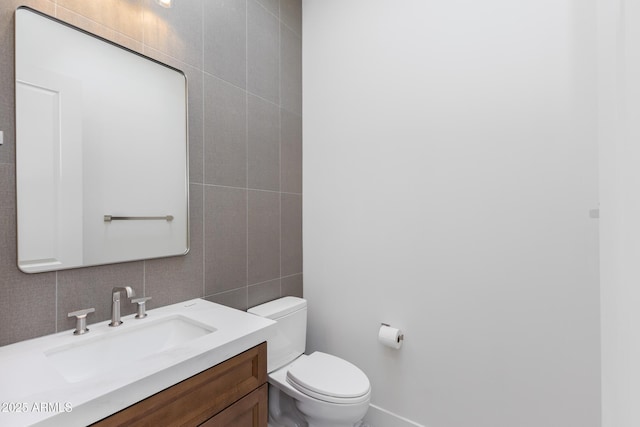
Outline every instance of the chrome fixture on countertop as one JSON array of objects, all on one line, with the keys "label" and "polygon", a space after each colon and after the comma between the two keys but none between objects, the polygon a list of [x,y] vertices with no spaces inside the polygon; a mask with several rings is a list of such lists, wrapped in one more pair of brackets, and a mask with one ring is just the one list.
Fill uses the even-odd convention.
[{"label": "chrome fixture on countertop", "polygon": [[132,303],[136,303],[137,305],[137,313],[135,317],[137,319],[141,319],[146,317],[147,316],[146,311],[146,302],[152,298],[150,297],[139,297],[141,298],[136,298],[131,300]]},{"label": "chrome fixture on countertop", "polygon": [[86,325],[87,325],[86,320],[88,314],[95,312],[95,308],[90,308],[86,309],[80,310],[68,313],[68,317],[76,317],[76,328],[73,335],[81,335],[89,332],[89,330]]},{"label": "chrome fixture on countertop", "polygon": [[118,326],[123,323],[121,320],[120,302],[121,294],[122,292],[126,292],[126,297],[131,298],[135,296],[134,290],[131,287],[127,286],[125,287],[114,287],[112,291],[112,310],[111,323],[108,325],[113,327]]}]

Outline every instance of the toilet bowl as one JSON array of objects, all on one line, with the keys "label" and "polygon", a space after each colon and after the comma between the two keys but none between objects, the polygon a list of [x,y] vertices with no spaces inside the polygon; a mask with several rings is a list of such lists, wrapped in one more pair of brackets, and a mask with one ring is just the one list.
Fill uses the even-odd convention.
[{"label": "toilet bowl", "polygon": [[309,355],[303,354],[306,343],[306,319],[307,305],[304,299],[293,297],[286,297],[251,308],[247,312],[277,320],[277,331],[275,337],[268,341],[269,425],[275,427],[352,427],[360,421],[366,413],[369,405],[371,393],[370,383],[366,375],[358,367],[338,357],[320,352],[315,352]]}]

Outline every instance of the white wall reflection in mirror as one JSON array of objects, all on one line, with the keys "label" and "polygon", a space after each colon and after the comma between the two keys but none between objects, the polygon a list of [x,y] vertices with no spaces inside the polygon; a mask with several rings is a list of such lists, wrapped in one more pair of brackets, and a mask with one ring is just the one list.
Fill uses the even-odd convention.
[{"label": "white wall reflection in mirror", "polygon": [[[22,6],[16,12],[16,171],[18,239],[18,267],[29,273],[185,254],[188,250],[188,185],[186,81],[183,73]],[[114,220],[106,221],[105,215],[112,215]]]}]

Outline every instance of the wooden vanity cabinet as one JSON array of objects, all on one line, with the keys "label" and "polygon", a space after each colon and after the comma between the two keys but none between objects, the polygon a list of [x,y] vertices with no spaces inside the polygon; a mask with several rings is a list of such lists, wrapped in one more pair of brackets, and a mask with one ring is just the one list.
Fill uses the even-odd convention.
[{"label": "wooden vanity cabinet", "polygon": [[96,427],[131,426],[192,426],[215,427],[267,427],[268,413],[267,392],[267,344],[263,343],[141,401],[92,425]]}]

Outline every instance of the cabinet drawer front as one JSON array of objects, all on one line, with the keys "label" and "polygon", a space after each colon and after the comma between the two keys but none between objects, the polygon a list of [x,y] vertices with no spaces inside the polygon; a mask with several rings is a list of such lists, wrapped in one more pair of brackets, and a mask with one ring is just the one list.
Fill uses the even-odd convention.
[{"label": "cabinet drawer front", "polygon": [[92,425],[103,427],[112,426],[197,426],[267,382],[266,367],[267,355],[265,342],[230,359],[181,382]]},{"label": "cabinet drawer front", "polygon": [[204,423],[199,427],[267,427],[268,423],[268,385],[264,384],[259,388]]}]

